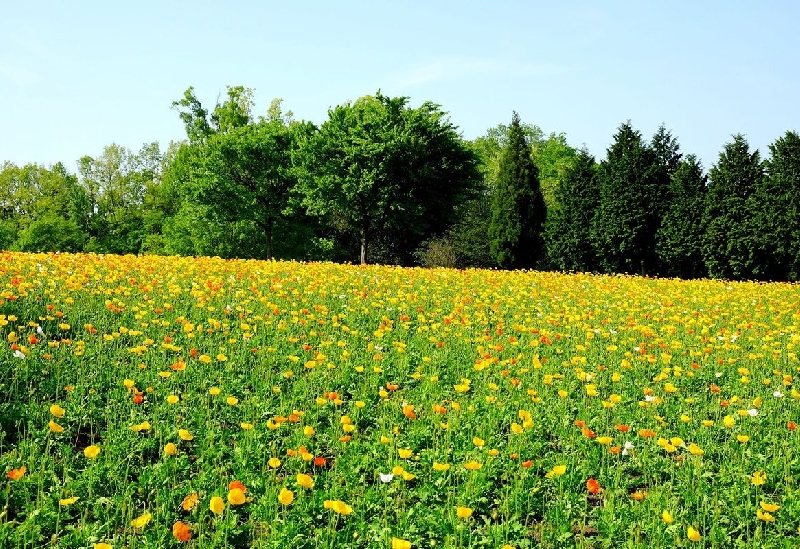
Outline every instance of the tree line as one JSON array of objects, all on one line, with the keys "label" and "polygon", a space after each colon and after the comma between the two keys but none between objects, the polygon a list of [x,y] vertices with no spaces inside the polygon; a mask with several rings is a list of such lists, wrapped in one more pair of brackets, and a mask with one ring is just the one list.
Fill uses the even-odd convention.
[{"label": "tree line", "polygon": [[254,114],[253,90],[236,85],[210,110],[202,105],[191,87],[172,105],[185,126],[186,138],[162,151],[158,143],[146,144],[137,152],[112,143],[99,156],[79,158],[75,174],[60,163],[52,166],[3,164],[0,168],[0,248],[13,250],[186,255],[370,262],[409,265],[630,273],[655,276],[797,281],[800,276],[800,136],[791,130],[769,146],[769,158],[762,160],[742,135],[734,135],[708,173],[694,155],[681,153],[677,139],[663,125],[649,141],[627,121],[619,126],[603,159],[597,161],[587,150],[571,147],[562,133],[545,135],[539,127],[521,122],[517,114],[473,140],[465,140],[440,106],[429,102],[412,109],[408,97],[388,97],[379,92],[329,109],[327,120],[318,126],[283,111],[281,100],[274,100],[264,115]]}]

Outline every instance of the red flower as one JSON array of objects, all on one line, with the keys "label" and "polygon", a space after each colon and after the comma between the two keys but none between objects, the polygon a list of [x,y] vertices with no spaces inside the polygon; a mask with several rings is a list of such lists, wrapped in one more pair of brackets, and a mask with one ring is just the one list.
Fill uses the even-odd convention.
[{"label": "red flower", "polygon": [[324,467],[327,463],[327,461],[325,457],[321,456],[318,456],[314,458],[314,465],[320,467]]},{"label": "red flower", "polygon": [[787,428],[790,430],[796,430],[797,427],[795,423],[796,422],[790,421],[787,422]]},{"label": "red flower", "polygon": [[593,478],[591,478],[587,481],[586,485],[588,492],[592,494],[596,494],[601,493],[602,489],[598,481]]},{"label": "red flower", "polygon": [[142,393],[137,393],[133,396],[133,400],[134,404],[141,404],[143,401],[143,397]]}]

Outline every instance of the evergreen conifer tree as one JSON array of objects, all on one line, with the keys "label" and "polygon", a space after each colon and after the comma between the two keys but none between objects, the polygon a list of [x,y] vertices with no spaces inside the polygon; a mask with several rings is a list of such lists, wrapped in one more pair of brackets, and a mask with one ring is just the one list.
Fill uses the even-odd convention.
[{"label": "evergreen conifer tree", "polygon": [[656,251],[662,266],[662,274],[684,278],[694,278],[705,275],[701,247],[703,234],[702,217],[705,202],[704,197],[707,178],[704,174],[701,164],[694,155],[689,155],[677,168],[671,177],[668,207],[656,236]]},{"label": "evergreen conifer tree", "polygon": [[739,134],[734,136],[733,141],[725,145],[717,163],[710,171],[703,218],[704,236],[702,246],[702,252],[709,276],[714,278],[741,279],[759,278],[762,273],[757,260],[762,255],[761,238],[757,230],[754,212],[756,190],[763,176],[763,167],[758,150],[751,152],[745,137]]},{"label": "evergreen conifer tree", "polygon": [[554,210],[548,212],[546,231],[549,263],[551,267],[564,271],[592,271],[598,267],[590,235],[592,217],[599,201],[596,175],[597,167],[594,157],[583,148],[578,154],[573,164],[567,171],[555,190],[555,201],[557,205]]},{"label": "evergreen conifer tree", "polygon": [[531,157],[530,147],[524,135],[518,114],[514,111],[508,131],[508,139],[500,159],[499,169],[492,207],[492,215],[489,231],[490,250],[500,268],[534,268],[543,256],[543,240],[542,236],[546,213],[546,209],[539,184],[538,171]]}]

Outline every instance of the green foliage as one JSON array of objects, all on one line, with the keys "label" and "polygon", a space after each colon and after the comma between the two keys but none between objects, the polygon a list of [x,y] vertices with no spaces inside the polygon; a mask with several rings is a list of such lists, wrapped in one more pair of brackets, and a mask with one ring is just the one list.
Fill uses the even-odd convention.
[{"label": "green foliage", "polygon": [[725,145],[717,163],[710,171],[703,218],[704,235],[702,247],[703,258],[711,278],[754,279],[766,274],[758,261],[760,250],[759,229],[753,208],[757,203],[755,194],[763,176],[763,167],[758,151],[751,152],[745,137],[740,134],[733,137],[733,141]]},{"label": "green foliage", "polygon": [[491,268],[497,266],[491,251],[488,234],[491,221],[492,200],[487,191],[465,204],[463,213],[458,221],[452,226],[447,235],[456,257],[456,266],[460,268],[472,267],[481,268]]},{"label": "green foliage", "polygon": [[522,129],[518,114],[514,111],[508,133],[508,141],[501,156],[496,186],[493,199],[491,223],[488,231],[492,255],[501,268],[534,268],[543,257],[543,248],[542,235],[546,212],[545,206],[539,185],[538,170],[532,161],[529,144]]},{"label": "green foliage", "polygon": [[668,208],[656,235],[656,250],[665,275],[684,278],[697,278],[704,274],[702,250],[703,229],[702,218],[705,201],[705,192],[707,180],[700,163],[694,155],[689,155],[686,160],[682,161],[671,177]]},{"label": "green foliage", "polygon": [[313,125],[302,123],[292,123],[281,114],[279,100],[273,101],[268,118],[252,121],[252,90],[240,87],[229,87],[226,101],[216,106],[209,120],[205,120],[207,112],[193,94],[192,87],[187,91],[183,100],[175,102],[174,106],[183,109],[180,114],[186,126],[189,141],[176,156],[169,177],[171,181],[180,180],[184,197],[205,209],[206,213],[212,210],[215,218],[223,223],[241,227],[258,226],[262,236],[255,240],[260,243],[254,257],[273,257],[273,233],[276,223],[291,216],[290,197],[296,184],[296,177],[292,162],[293,150],[297,147],[297,135],[313,131]]},{"label": "green foliage", "polygon": [[83,232],[73,220],[67,220],[61,217],[49,216],[34,220],[30,225],[20,232],[19,236],[14,245],[15,250],[29,252],[51,252],[55,251],[68,252],[77,252],[83,250],[87,239],[87,234]]},{"label": "green foliage", "polygon": [[754,200],[756,221],[760,237],[760,247],[764,252],[760,260],[764,268],[764,278],[775,280],[785,280],[796,281],[800,280],[800,136],[795,132],[790,131],[770,145],[770,157],[765,163],[766,175],[758,186]]},{"label": "green foliage", "polygon": [[591,225],[593,216],[599,202],[599,193],[597,177],[597,167],[594,157],[589,154],[584,148],[578,154],[573,164],[566,172],[555,189],[554,198],[558,206],[548,212],[546,229],[549,266],[562,271],[592,271],[597,269],[597,258],[591,241]]},{"label": "green foliage", "polygon": [[407,97],[389,98],[378,92],[374,97],[368,96],[330,110],[328,119],[317,132],[306,139],[296,156],[303,171],[301,182],[304,204],[309,214],[320,216],[358,240],[361,262],[365,264],[371,243],[384,242],[383,248],[393,249],[399,262],[411,262],[413,253],[425,239],[445,231],[456,215],[456,207],[473,195],[478,179],[476,155],[462,142],[456,130],[437,105],[427,102],[415,109],[409,108]]},{"label": "green foliage", "polygon": [[607,154],[606,159],[601,163],[598,175],[600,201],[592,222],[592,235],[599,256],[601,268],[606,272],[655,274],[657,270],[654,241],[664,207],[667,192],[655,152],[642,139],[640,132],[634,130],[629,122],[621,125]]}]

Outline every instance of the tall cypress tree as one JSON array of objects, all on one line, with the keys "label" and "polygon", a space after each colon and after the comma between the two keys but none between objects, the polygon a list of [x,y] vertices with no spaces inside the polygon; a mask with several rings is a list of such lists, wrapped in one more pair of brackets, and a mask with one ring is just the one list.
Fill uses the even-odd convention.
[{"label": "tall cypress tree", "polygon": [[489,228],[490,251],[501,268],[534,268],[543,256],[543,240],[542,236],[546,213],[546,209],[539,184],[538,171],[532,160],[530,146],[525,137],[518,114],[514,111],[508,131],[507,143],[502,153],[492,207],[492,216]]},{"label": "tall cypress tree", "polygon": [[662,178],[658,177],[658,168],[654,151],[642,139],[640,132],[634,130],[629,122],[621,125],[607,154],[606,160],[601,163],[598,174],[600,200],[592,222],[592,237],[597,249],[601,268],[607,272],[623,272],[649,274],[657,273],[657,259],[655,255],[655,234],[658,229],[666,191]]},{"label": "tall cypress tree", "polygon": [[702,252],[709,276],[714,278],[745,279],[759,278],[762,273],[759,267],[760,242],[754,214],[755,192],[763,176],[763,168],[758,150],[751,152],[745,137],[740,134],[734,136],[733,141],[725,145],[717,163],[710,171],[703,218],[704,233]]},{"label": "tall cypress tree", "polygon": [[546,229],[549,266],[564,271],[591,271],[597,269],[597,263],[590,235],[592,217],[599,202],[596,174],[597,165],[593,156],[585,149],[582,149],[555,189],[555,202],[557,206],[548,213]]},{"label": "tall cypress tree", "polygon": [[769,146],[771,156],[765,163],[766,174],[756,192],[757,211],[756,219],[764,255],[762,259],[764,266],[763,279],[800,281],[800,136],[795,132],[789,131]]},{"label": "tall cypress tree", "polygon": [[701,247],[703,234],[702,217],[705,201],[705,191],[707,178],[700,163],[694,155],[689,155],[677,168],[671,177],[668,207],[656,236],[656,251],[662,265],[662,274],[684,278],[694,278],[705,275]]}]

